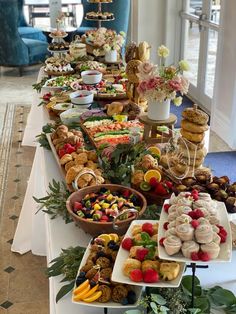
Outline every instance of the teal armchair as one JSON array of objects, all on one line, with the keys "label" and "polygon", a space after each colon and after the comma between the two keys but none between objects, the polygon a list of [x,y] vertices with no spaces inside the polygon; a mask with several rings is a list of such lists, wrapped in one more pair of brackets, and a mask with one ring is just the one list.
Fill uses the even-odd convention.
[{"label": "teal armchair", "polygon": [[[115,19],[114,21],[106,22],[102,22],[102,26],[108,28],[116,30],[117,32],[124,31],[127,35],[129,25],[131,0],[113,0],[113,2],[108,4],[102,4],[102,10],[107,12],[111,12],[115,15]],[[90,11],[97,11],[97,4],[95,3],[92,4],[87,2],[87,0],[82,0],[82,2],[84,10],[84,17],[81,26],[76,30],[77,34],[81,35],[85,33],[87,31],[92,29],[97,28],[98,23],[93,21],[89,21],[85,20],[86,13]]]},{"label": "teal armchair", "polygon": [[0,41],[0,66],[8,66],[19,67],[20,76],[22,74],[22,70],[24,66],[32,65],[44,61],[47,53],[47,48],[48,44],[44,41],[26,38],[21,38],[18,29],[18,21],[19,15],[18,4],[17,0],[0,0]]},{"label": "teal armchair", "polygon": [[18,10],[19,14],[18,17],[18,21],[17,25],[18,27],[18,31],[21,37],[24,38],[39,40],[47,42],[47,38],[46,37],[40,29],[35,27],[29,26],[26,21],[25,18],[23,10],[23,5],[24,0],[18,0]]}]

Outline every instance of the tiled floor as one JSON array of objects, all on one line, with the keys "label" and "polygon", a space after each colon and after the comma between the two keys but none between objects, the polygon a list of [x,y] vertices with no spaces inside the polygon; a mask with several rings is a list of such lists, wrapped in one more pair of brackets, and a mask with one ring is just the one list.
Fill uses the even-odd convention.
[{"label": "tiled floor", "polygon": [[[21,256],[10,251],[11,245],[21,208],[28,178],[30,173],[33,157],[34,149],[29,147],[21,147],[21,141],[23,134],[22,126],[26,120],[27,110],[23,107],[17,110],[16,120],[13,127],[13,146],[9,158],[7,183],[6,181],[4,200],[1,206],[2,212],[0,221],[1,225],[0,234],[1,247],[0,256],[0,314],[6,313],[11,314],[49,314],[48,291],[48,281],[44,273],[46,265],[46,258],[35,256],[30,253]],[[34,93],[31,86],[36,80],[39,68],[39,66],[33,66],[25,69],[23,77],[19,77],[16,69],[6,68],[1,68],[0,81],[0,132],[1,149],[5,149],[3,146],[3,141],[6,137],[1,130],[7,118],[6,104],[18,103],[25,104],[30,103]],[[210,140],[210,151],[222,151],[229,150],[228,146],[211,131]],[[5,137],[1,139],[1,134]]]}]

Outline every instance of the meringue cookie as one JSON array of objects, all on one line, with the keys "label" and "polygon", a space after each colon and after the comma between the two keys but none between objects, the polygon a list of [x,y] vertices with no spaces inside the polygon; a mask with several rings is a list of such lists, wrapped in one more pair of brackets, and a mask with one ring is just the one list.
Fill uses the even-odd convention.
[{"label": "meringue cookie", "polygon": [[210,194],[202,192],[198,193],[198,196],[199,200],[210,201],[212,200]]},{"label": "meringue cookie", "polygon": [[173,255],[179,252],[181,248],[182,244],[181,240],[178,237],[174,236],[168,236],[163,242],[163,244],[165,248],[167,254],[169,255]]},{"label": "meringue cookie", "polygon": [[176,232],[175,227],[170,227],[172,228],[167,228],[169,229],[165,231],[165,237],[171,236],[172,235],[176,236]]},{"label": "meringue cookie", "polygon": [[194,241],[185,241],[182,245],[181,249],[184,256],[187,258],[191,259],[191,254],[194,253],[198,253],[200,247],[199,244]]},{"label": "meringue cookie", "polygon": [[195,237],[198,243],[204,244],[212,242],[213,238],[213,233],[212,226],[209,224],[200,224],[195,230]]},{"label": "meringue cookie", "polygon": [[179,238],[183,241],[189,241],[193,239],[194,233],[194,229],[189,223],[186,223],[176,226],[176,233]]},{"label": "meringue cookie", "polygon": [[174,212],[168,215],[168,222],[175,221],[178,216],[178,213],[176,212]]},{"label": "meringue cookie", "polygon": [[211,242],[214,242],[219,245],[220,245],[221,241],[221,237],[215,232],[213,232],[213,241]]},{"label": "meringue cookie", "polygon": [[191,208],[190,206],[180,205],[177,207],[177,211],[178,215],[186,214],[186,215],[193,210]]},{"label": "meringue cookie", "polygon": [[211,259],[216,259],[218,256],[220,251],[220,247],[217,243],[213,242],[209,242],[211,243],[201,245],[201,249],[202,251],[207,253],[209,254]]},{"label": "meringue cookie", "polygon": [[186,223],[190,223],[192,220],[192,219],[189,215],[183,214],[182,215],[176,218],[176,226],[182,224]]}]

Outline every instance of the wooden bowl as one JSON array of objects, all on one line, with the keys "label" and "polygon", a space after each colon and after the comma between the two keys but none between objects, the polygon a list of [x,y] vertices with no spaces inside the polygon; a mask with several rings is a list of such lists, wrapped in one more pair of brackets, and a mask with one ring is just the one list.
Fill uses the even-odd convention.
[{"label": "wooden bowl", "polygon": [[125,220],[117,220],[116,224],[118,227],[118,229],[114,228],[113,222],[100,222],[92,221],[80,217],[73,212],[73,205],[76,201],[80,202],[85,196],[90,193],[94,193],[98,192],[101,188],[105,188],[110,190],[111,192],[128,190],[138,197],[140,201],[140,205],[141,209],[138,213],[139,217],[145,212],[147,205],[146,199],[142,194],[135,190],[131,188],[113,184],[101,184],[103,185],[90,186],[82,189],[71,194],[66,203],[67,210],[77,225],[78,225],[87,233],[91,234],[92,236],[96,236],[103,233],[117,233],[121,235],[125,234],[132,220],[138,217],[132,216]]}]

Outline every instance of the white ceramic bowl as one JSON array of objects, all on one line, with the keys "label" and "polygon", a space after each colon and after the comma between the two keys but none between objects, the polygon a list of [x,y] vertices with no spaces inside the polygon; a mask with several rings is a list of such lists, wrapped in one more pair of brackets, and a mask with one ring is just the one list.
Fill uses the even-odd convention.
[{"label": "white ceramic bowl", "polygon": [[70,98],[72,103],[76,105],[87,105],[92,103],[94,98],[94,94],[90,91],[84,90],[81,90],[74,92],[70,94]]},{"label": "white ceramic bowl", "polygon": [[98,71],[94,70],[89,70],[81,72],[81,77],[83,81],[84,84],[89,84],[93,85],[94,84],[98,84],[102,79],[102,73]]},{"label": "white ceramic bowl", "polygon": [[79,120],[80,116],[83,112],[87,110],[85,107],[85,109],[77,108],[74,108],[67,110],[60,114],[60,118],[63,124],[68,125],[72,124],[73,123],[79,123]]}]

